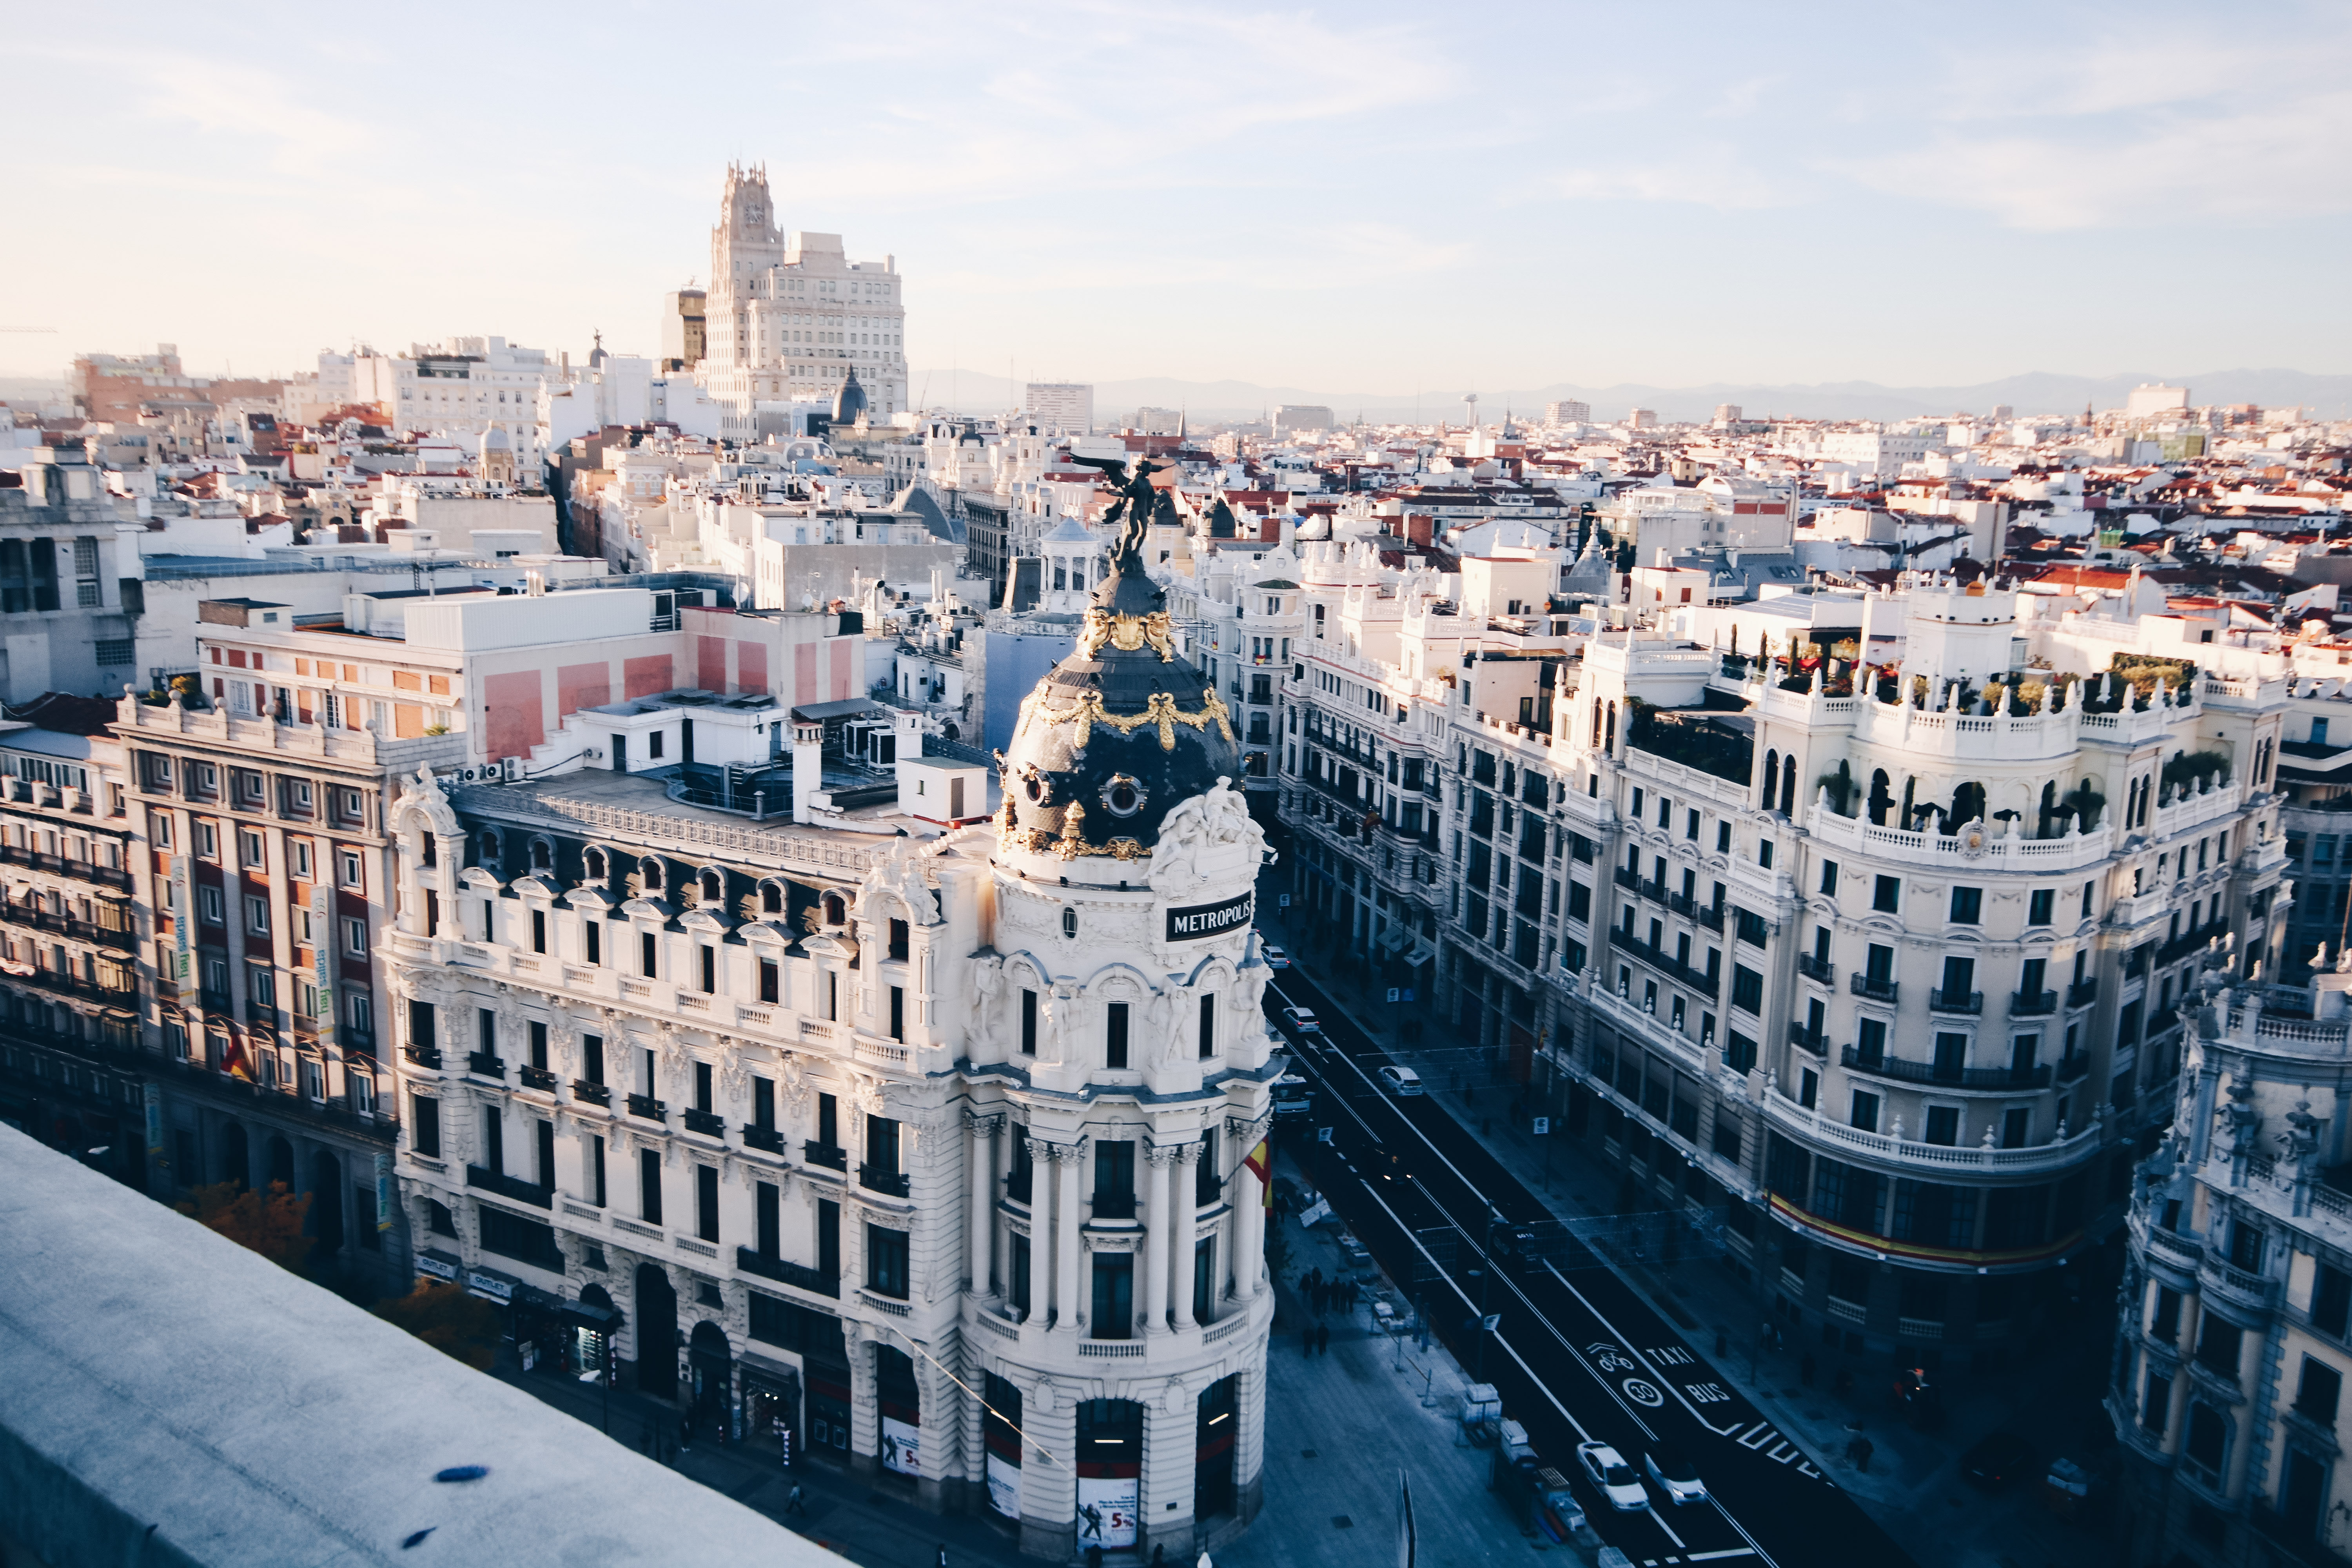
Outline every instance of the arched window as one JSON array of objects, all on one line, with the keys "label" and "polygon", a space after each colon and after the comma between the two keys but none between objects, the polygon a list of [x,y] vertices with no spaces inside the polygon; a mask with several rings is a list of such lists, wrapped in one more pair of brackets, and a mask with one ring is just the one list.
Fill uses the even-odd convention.
[{"label": "arched window", "polygon": [[1780,795],[1780,808],[1784,813],[1794,814],[1797,765],[1795,756],[1791,753],[1784,757]]},{"label": "arched window", "polygon": [[487,868],[498,868],[501,859],[501,847],[499,837],[496,831],[485,829],[478,836],[478,864]]},{"label": "arched window", "polygon": [[1779,754],[1776,750],[1769,750],[1762,773],[1762,791],[1759,809],[1769,811],[1774,809],[1779,771]]},{"label": "arched window", "polygon": [[530,864],[533,870],[544,870],[551,868],[552,859],[552,848],[545,839],[533,839],[530,845]]},{"label": "arched window", "polygon": [[1061,921],[1062,932],[1066,938],[1074,939],[1078,935],[1078,916],[1075,908],[1066,906],[1061,912]]},{"label": "arched window", "polygon": [[604,881],[609,874],[607,858],[603,850],[592,847],[585,852],[584,864],[587,879],[593,881]]},{"label": "arched window", "polygon": [[699,875],[700,895],[703,901],[709,903],[721,902],[724,895],[724,886],[722,875],[715,869],[706,869]]},{"label": "arched window", "polygon": [[656,858],[647,858],[640,860],[639,870],[643,888],[649,892],[659,892],[664,885],[662,862]]},{"label": "arched window", "polygon": [[1887,816],[1893,805],[1890,790],[1890,775],[1883,769],[1874,771],[1867,805],[1870,821],[1874,826],[1887,826]]},{"label": "arched window", "polygon": [[839,892],[828,892],[824,895],[822,904],[824,923],[829,926],[840,926],[846,922],[846,901]]},{"label": "arched window", "polygon": [[770,881],[761,884],[761,910],[763,913],[782,913],[785,908],[784,892],[779,884]]}]

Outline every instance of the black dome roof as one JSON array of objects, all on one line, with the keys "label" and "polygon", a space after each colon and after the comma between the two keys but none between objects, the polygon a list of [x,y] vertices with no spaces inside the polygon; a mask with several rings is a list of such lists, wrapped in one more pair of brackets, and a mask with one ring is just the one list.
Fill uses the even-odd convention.
[{"label": "black dome roof", "polygon": [[1073,860],[1099,856],[1117,861],[1136,858],[1156,844],[1159,823],[1178,804],[1242,773],[1231,712],[1196,668],[1175,653],[1164,593],[1145,575],[1138,549],[1143,526],[1156,507],[1145,501],[1113,554],[1111,574],[1093,593],[1077,648],[1051,670],[1024,700],[1012,742],[999,756],[1004,804],[999,822],[1001,846]]},{"label": "black dome roof", "polygon": [[836,392],[832,418],[833,423],[838,425],[853,425],[866,415],[868,406],[866,394],[857,380],[854,366],[848,369],[845,381]]}]

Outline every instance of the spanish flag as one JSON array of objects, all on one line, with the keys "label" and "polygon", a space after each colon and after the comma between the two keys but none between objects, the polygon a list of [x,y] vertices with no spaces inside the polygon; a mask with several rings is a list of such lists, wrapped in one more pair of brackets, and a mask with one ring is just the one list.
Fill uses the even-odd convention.
[{"label": "spanish flag", "polygon": [[1270,1208],[1272,1205],[1270,1139],[1262,1139],[1259,1144],[1245,1157],[1244,1163],[1260,1183],[1262,1205]]}]

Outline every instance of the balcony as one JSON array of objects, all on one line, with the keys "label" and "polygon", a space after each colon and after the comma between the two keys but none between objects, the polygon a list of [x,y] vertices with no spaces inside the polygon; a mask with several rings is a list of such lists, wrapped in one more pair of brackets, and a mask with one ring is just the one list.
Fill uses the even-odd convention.
[{"label": "balcony", "polygon": [[287,1115],[330,1129],[387,1143],[396,1139],[398,1125],[395,1116],[371,1111],[356,1111],[339,1104],[318,1100],[281,1089],[266,1088],[197,1063],[163,1060],[160,1066],[209,1093],[234,1098],[262,1114]]},{"label": "balcony", "polygon": [[803,1142],[803,1158],[808,1163],[827,1168],[846,1174],[848,1167],[845,1150],[840,1146],[812,1140]]},{"label": "balcony", "polygon": [[744,1146],[781,1156],[785,1152],[782,1133],[775,1127],[745,1124],[740,1130]]},{"label": "balcony", "polygon": [[199,1005],[202,1011],[214,1016],[224,1016],[230,1012],[232,1005],[227,992],[203,988],[199,993]]},{"label": "balcony", "polygon": [[131,874],[125,869],[100,866],[39,851],[0,845],[0,864],[23,866],[128,891],[131,885]]},{"label": "balcony", "polygon": [[1807,977],[1826,984],[1834,985],[1834,966],[1828,959],[1801,954],[1797,961],[1800,973]]},{"label": "balcony", "polygon": [[1975,1016],[1982,1014],[1983,993],[1948,991],[1931,988],[1929,994],[1930,1012],[1958,1016]]},{"label": "balcony", "polygon": [[839,1297],[839,1279],[837,1274],[826,1274],[815,1268],[767,1256],[751,1247],[738,1247],[737,1266],[739,1271],[834,1299]]},{"label": "balcony", "polygon": [[2275,1279],[2246,1271],[2209,1254],[2200,1268],[2200,1283],[2206,1296],[2216,1296],[2247,1311],[2269,1312],[2278,1306],[2282,1282]]},{"label": "balcony", "polygon": [[551,1092],[556,1089],[558,1081],[555,1074],[551,1070],[525,1064],[518,1068],[518,1075],[520,1084],[525,1088]]},{"label": "balcony", "polygon": [[336,1042],[346,1053],[373,1057],[375,1053],[375,1038],[373,1030],[337,1026],[335,1032]]},{"label": "balcony", "polygon": [[2155,962],[2158,967],[2168,965],[2189,956],[2201,949],[2210,941],[2228,932],[2230,929],[2228,920],[2211,921],[2205,926],[2183,934],[2164,943],[2158,951]]},{"label": "balcony", "polygon": [[1641,886],[1641,881],[1637,873],[1619,867],[1612,872],[1612,879],[1616,885],[1626,889],[1638,891]]},{"label": "balcony", "polygon": [[1696,917],[1700,925],[1719,933],[1725,929],[1725,909],[1721,906],[1702,906],[1697,910]]},{"label": "balcony", "polygon": [[1680,893],[1671,893],[1666,900],[1670,911],[1689,918],[1696,918],[1696,901],[1692,897]]},{"label": "balcony", "polygon": [[136,990],[129,985],[118,987],[46,968],[12,969],[4,972],[9,980],[49,992],[79,997],[127,1009],[135,1009],[138,1005]]},{"label": "balcony", "polygon": [[691,1108],[682,1110],[682,1119],[687,1130],[716,1138],[723,1138],[726,1131],[725,1120],[716,1113]]},{"label": "balcony", "polygon": [[476,1165],[467,1165],[466,1174],[467,1185],[545,1209],[552,1207],[552,1187],[536,1184]]},{"label": "balcony", "polygon": [[1892,1005],[1896,1003],[1898,994],[1898,984],[1890,978],[1876,978],[1859,973],[1850,974],[1850,990],[1853,994]]},{"label": "balcony", "polygon": [[412,1064],[426,1068],[438,1070],[443,1065],[443,1055],[437,1048],[412,1045],[404,1048],[404,1055]]},{"label": "balcony", "polygon": [[505,1076],[505,1065],[502,1058],[492,1053],[475,1051],[468,1054],[467,1070],[471,1074],[502,1080]]},{"label": "balcony", "polygon": [[2088,1006],[2095,1004],[2098,994],[2098,986],[2095,979],[2086,979],[2070,984],[2067,993],[2067,1005],[2070,1009]]},{"label": "balcony", "polygon": [[2069,1084],[2081,1079],[2088,1073],[2090,1064],[2087,1053],[2079,1053],[2064,1058],[2056,1065],[2055,1080],[2060,1084]]},{"label": "balcony", "polygon": [[626,1097],[625,1104],[628,1114],[656,1121],[663,1121],[666,1117],[666,1102],[650,1096],[632,1093]]},{"label": "balcony", "polygon": [[2045,1016],[2056,1011],[2057,1000],[2056,992],[2044,990],[2032,993],[2021,991],[2012,994],[2008,1006],[2011,1017],[2022,1017]]},{"label": "balcony", "polygon": [[859,1184],[865,1188],[898,1197],[908,1197],[910,1194],[910,1177],[905,1173],[886,1170],[862,1162],[858,1170]]},{"label": "balcony", "polygon": [[1937,1063],[1914,1061],[1881,1056],[1866,1056],[1854,1045],[1843,1047],[1840,1064],[1847,1069],[1900,1081],[1963,1089],[2013,1090],[2047,1088],[2051,1081],[2052,1068],[2045,1064],[2028,1068],[1943,1067]]},{"label": "balcony", "polygon": [[575,1079],[571,1086],[575,1099],[600,1106],[610,1107],[611,1088],[605,1084]]},{"label": "balcony", "polygon": [[1092,1197],[1092,1215],[1096,1220],[1132,1220],[1136,1215],[1137,1201],[1134,1194],[1105,1193],[1097,1192]]},{"label": "balcony", "polygon": [[1807,1030],[1802,1025],[1792,1023],[1788,1026],[1790,1044],[1817,1057],[1826,1057],[1826,1037],[1824,1034]]},{"label": "balcony", "polygon": [[0,900],[0,923],[28,928],[127,951],[136,949],[138,938],[128,924],[110,925],[47,910],[28,900]]},{"label": "balcony", "polygon": [[1677,983],[1699,993],[1710,1001],[1717,999],[1720,980],[1695,969],[1644,942],[1628,935],[1622,929],[1613,927],[1609,930],[1612,945],[1662,971]]}]

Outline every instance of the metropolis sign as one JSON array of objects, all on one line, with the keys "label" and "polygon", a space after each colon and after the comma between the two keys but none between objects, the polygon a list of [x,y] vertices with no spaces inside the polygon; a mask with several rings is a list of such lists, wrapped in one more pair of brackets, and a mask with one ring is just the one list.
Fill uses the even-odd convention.
[{"label": "metropolis sign", "polygon": [[1254,894],[1246,892],[1233,899],[1213,904],[1169,908],[1167,911],[1167,941],[1182,942],[1214,937],[1249,925],[1254,913]]}]

